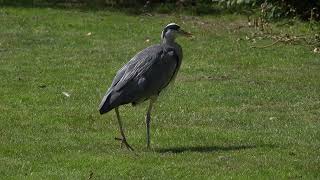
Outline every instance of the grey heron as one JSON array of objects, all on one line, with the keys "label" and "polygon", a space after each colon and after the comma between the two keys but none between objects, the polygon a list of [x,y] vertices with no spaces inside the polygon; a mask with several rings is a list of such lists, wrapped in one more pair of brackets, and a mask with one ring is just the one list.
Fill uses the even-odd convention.
[{"label": "grey heron", "polygon": [[161,91],[168,86],[168,84],[174,80],[180,67],[182,59],[182,47],[174,41],[178,35],[188,36],[192,36],[191,33],[185,31],[180,28],[180,26],[174,23],[169,23],[163,30],[161,36],[161,43],[159,44],[148,47],[138,53],[116,73],[111,85],[104,96],[99,107],[100,114],[103,114],[115,109],[116,116],[118,121],[121,138],[115,138],[116,140],[120,140],[122,146],[123,144],[130,150],[134,150],[128,143],[125,136],[122,121],[121,121],[118,109],[120,105],[131,103],[135,105],[143,101],[150,100],[146,115],[146,124],[147,148],[150,148],[150,129],[151,111],[156,100]]}]

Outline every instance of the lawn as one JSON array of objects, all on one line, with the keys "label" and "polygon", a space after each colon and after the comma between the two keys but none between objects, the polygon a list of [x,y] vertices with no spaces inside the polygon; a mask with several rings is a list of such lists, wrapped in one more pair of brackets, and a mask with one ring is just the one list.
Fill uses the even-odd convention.
[{"label": "lawn", "polygon": [[[195,17],[183,15],[131,15],[119,12],[70,9],[0,7],[0,179],[14,178],[45,179],[128,179],[230,179],[293,179],[297,178],[310,179],[320,179],[320,54],[312,52],[312,47],[279,43],[266,48],[250,48],[255,40],[259,46],[272,43],[270,39],[253,39],[252,33],[257,31],[246,26],[246,18],[238,15],[226,15]],[[151,150],[146,149],[146,142],[144,117],[148,103],[135,107],[127,105],[120,108],[129,143],[136,149],[133,153],[121,147],[119,143],[113,139],[119,135],[115,112],[101,116],[97,110],[101,99],[118,69],[140,50],[152,44],[159,43],[162,27],[171,22],[176,22],[196,36],[191,39],[177,39],[184,49],[184,59],[174,86],[162,94],[152,113],[151,130]],[[274,31],[291,34],[312,33],[308,24],[296,21],[291,26],[271,24]]]}]

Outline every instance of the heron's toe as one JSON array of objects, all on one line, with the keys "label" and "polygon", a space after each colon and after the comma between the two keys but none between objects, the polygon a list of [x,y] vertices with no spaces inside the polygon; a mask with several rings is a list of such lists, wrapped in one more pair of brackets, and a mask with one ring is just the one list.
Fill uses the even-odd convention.
[{"label": "heron's toe", "polygon": [[115,140],[121,141],[120,147],[122,148],[124,144],[126,147],[126,148],[132,151],[134,151],[134,149],[130,146],[126,140],[127,139],[122,137],[122,138],[115,137]]}]

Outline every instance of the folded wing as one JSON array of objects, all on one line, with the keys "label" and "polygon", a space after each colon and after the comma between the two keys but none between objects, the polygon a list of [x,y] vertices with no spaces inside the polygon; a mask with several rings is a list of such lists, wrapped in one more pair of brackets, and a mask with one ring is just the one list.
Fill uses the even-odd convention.
[{"label": "folded wing", "polygon": [[162,89],[166,87],[174,77],[176,73],[180,66],[179,58],[173,48],[165,47],[160,45],[156,45],[145,49],[132,58],[131,60],[118,71],[111,85],[103,99],[100,105],[100,114],[105,113],[120,105],[130,103],[137,103],[145,100],[152,96],[158,95]]}]

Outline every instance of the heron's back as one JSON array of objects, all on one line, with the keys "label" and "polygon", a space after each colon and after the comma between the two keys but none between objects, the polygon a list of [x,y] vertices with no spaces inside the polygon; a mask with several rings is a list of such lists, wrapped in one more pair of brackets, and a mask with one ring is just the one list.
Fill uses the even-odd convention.
[{"label": "heron's back", "polygon": [[161,44],[157,45],[151,46],[141,51],[136,55],[125,65],[118,71],[111,85],[103,99],[100,105],[100,114],[106,113],[114,108],[119,106],[123,104],[133,103],[137,103],[145,100],[153,96],[157,96],[161,91],[161,90],[167,86],[176,74],[180,66],[181,62],[182,55],[181,48],[177,50],[176,48],[168,45]]}]

